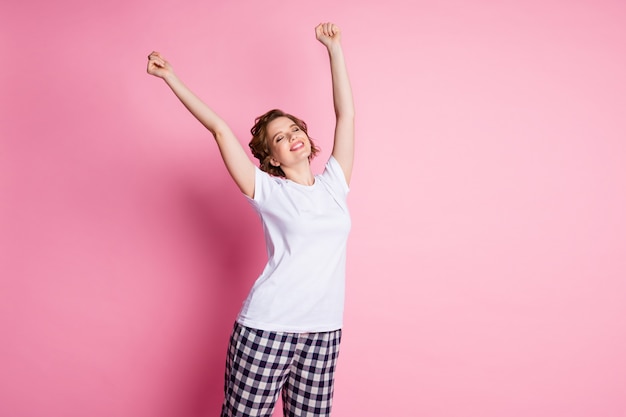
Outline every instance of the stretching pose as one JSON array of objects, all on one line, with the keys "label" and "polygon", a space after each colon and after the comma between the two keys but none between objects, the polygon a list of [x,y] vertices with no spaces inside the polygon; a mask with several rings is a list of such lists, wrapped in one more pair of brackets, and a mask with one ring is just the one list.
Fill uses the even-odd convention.
[{"label": "stretching pose", "polygon": [[333,150],[322,174],[313,175],[309,161],[320,151],[308,136],[307,126],[304,121],[280,110],[272,110],[255,119],[249,148],[259,161],[260,169],[253,164],[227,124],[182,83],[166,60],[156,51],[149,55],[147,73],[163,79],[189,111],[213,134],[224,162],[232,178],[260,216],[263,225],[269,261],[253,286],[236,320],[227,353],[225,380],[225,397],[222,408],[222,416],[270,416],[282,391],[284,416],[329,416],[331,411],[335,368],[340,344],[344,298],[346,243],[351,224],[346,201],[353,164],[354,148],[354,108],[351,89],[341,44],[341,31],[333,23],[322,23],[315,28],[316,38],[326,47],[329,54],[336,121]]}]

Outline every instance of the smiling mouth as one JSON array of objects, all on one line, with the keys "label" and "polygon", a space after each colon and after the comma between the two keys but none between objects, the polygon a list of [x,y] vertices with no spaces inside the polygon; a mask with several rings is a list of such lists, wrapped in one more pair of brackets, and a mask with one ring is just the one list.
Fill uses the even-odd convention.
[{"label": "smiling mouth", "polygon": [[297,143],[293,145],[290,149],[292,151],[298,150],[299,149],[305,146],[303,142],[297,142]]}]

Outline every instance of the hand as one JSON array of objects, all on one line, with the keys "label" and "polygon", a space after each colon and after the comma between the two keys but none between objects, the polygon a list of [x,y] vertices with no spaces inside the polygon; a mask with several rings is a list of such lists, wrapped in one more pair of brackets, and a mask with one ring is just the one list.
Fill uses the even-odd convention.
[{"label": "hand", "polygon": [[169,75],[173,74],[173,69],[171,65],[161,56],[159,52],[152,52],[148,57],[147,72],[152,75],[160,78],[164,78]]},{"label": "hand", "polygon": [[325,47],[330,48],[334,44],[339,44],[341,39],[341,34],[340,30],[338,26],[332,23],[328,22],[329,23],[321,23],[315,28],[316,36],[317,40],[321,42]]}]

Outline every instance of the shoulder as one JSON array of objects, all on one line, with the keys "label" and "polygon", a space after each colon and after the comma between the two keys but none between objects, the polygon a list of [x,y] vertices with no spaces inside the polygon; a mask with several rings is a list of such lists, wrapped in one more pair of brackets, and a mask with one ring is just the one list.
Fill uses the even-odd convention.
[{"label": "shoulder", "polygon": [[278,188],[283,187],[286,181],[284,178],[273,176],[266,172],[255,166],[255,183],[254,194],[252,198],[246,197],[253,202],[260,203],[266,199]]},{"label": "shoulder", "polygon": [[347,194],[349,191],[349,187],[346,180],[345,175],[343,171],[341,166],[334,156],[331,156],[327,162],[324,170],[322,174],[318,176],[324,183],[328,183],[334,189],[341,192],[343,194]]}]

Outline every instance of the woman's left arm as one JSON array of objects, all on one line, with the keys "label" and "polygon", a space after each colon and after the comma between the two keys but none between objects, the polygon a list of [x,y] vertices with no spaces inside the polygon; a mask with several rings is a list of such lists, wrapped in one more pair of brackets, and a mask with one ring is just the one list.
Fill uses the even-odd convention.
[{"label": "woman's left arm", "polygon": [[347,182],[349,185],[352,172],[354,156],[354,122],[355,114],[353,97],[341,43],[341,31],[334,23],[321,23],[315,29],[317,39],[327,48],[329,55],[331,70],[334,106],[336,118],[334,141],[332,155],[339,163],[344,173]]}]

